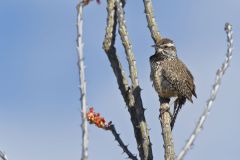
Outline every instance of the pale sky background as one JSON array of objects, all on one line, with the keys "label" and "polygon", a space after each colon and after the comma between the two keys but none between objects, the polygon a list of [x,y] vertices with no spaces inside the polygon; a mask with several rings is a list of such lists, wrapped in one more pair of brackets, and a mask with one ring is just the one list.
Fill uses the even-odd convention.
[{"label": "pale sky background", "polygon": [[[77,0],[0,0],[0,7],[0,147],[8,156],[9,160],[79,160],[81,156],[81,142],[79,88],[76,46],[76,8]],[[198,98],[194,100],[194,104],[187,103],[183,108],[178,117],[173,134],[175,143],[176,153],[178,153],[191,133],[202,111],[210,92],[214,79],[216,71],[221,65],[224,59],[226,51],[226,35],[224,31],[224,22],[229,22],[233,25],[234,33],[234,53],[231,65],[225,76],[213,109],[199,137],[185,159],[189,160],[216,159],[226,160],[239,158],[240,146],[239,102],[240,78],[239,71],[240,65],[239,61],[240,57],[240,0],[203,0],[199,1],[185,0],[178,1],[156,0],[154,4],[154,11],[161,34],[174,40],[178,51],[178,55],[187,65],[195,77]],[[108,120],[113,121],[124,142],[128,144],[133,153],[137,153],[133,131],[127,109],[120,94],[114,75],[102,47],[106,22],[106,2],[102,0],[100,6],[93,2],[84,9],[84,32],[87,87],[87,100],[89,106],[94,106],[96,111],[100,112]],[[150,69],[148,59],[153,54],[154,49],[150,47],[153,43],[147,25],[144,13],[143,2],[135,0],[128,0],[126,7],[126,22],[137,62],[140,83],[142,90],[143,105],[147,108],[146,117],[150,129],[150,134],[153,145],[154,159],[163,159],[163,146],[160,125],[158,118],[159,101],[150,81],[149,76]],[[91,125],[89,129],[89,160],[123,160],[126,156],[118,146],[110,132],[106,132]],[[117,45],[118,52],[127,72],[126,59],[118,36]]]}]

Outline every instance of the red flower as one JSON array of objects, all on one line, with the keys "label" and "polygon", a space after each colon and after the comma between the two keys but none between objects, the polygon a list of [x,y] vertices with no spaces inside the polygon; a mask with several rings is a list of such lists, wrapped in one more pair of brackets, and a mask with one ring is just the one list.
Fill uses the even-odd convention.
[{"label": "red flower", "polygon": [[87,114],[87,119],[91,124],[95,124],[97,127],[106,129],[110,126],[108,125],[111,125],[111,122],[107,123],[106,122],[104,118],[100,116],[100,113],[96,113],[95,114],[94,109],[92,106],[86,114]]}]

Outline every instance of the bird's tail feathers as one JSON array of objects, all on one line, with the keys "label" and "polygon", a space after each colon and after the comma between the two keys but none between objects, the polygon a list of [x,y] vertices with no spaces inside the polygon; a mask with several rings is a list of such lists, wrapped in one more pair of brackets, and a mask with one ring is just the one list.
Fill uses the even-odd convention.
[{"label": "bird's tail feathers", "polygon": [[171,128],[172,131],[174,126],[178,113],[182,107],[185,103],[186,102],[186,98],[184,97],[178,97],[174,102],[174,109],[172,119],[170,124]]}]

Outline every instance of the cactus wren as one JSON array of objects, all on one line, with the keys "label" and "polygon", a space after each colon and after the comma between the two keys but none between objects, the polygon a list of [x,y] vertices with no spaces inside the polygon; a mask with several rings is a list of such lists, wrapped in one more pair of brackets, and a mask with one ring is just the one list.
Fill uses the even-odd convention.
[{"label": "cactus wren", "polygon": [[169,102],[171,97],[177,97],[174,103],[174,109],[171,122],[171,128],[173,129],[174,124],[178,113],[181,108],[185,103],[187,98],[191,103],[193,94],[196,98],[194,79],[191,73],[183,62],[177,57],[176,50],[175,46],[172,40],[164,38],[158,44],[154,45],[155,49],[156,49],[155,54],[150,57],[151,72],[150,77],[153,82],[154,87],[159,96],[160,100],[163,99],[167,100]]}]

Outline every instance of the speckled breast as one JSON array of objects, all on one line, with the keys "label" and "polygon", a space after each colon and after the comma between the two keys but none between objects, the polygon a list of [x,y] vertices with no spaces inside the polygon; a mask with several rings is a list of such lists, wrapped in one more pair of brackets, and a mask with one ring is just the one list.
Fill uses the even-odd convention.
[{"label": "speckled breast", "polygon": [[151,68],[153,69],[151,74],[151,78],[153,82],[153,85],[156,91],[159,95],[159,96],[167,98],[172,97],[174,97],[178,95],[177,91],[176,90],[166,79],[161,73],[162,73],[162,69],[160,65],[156,66],[158,67]]}]

